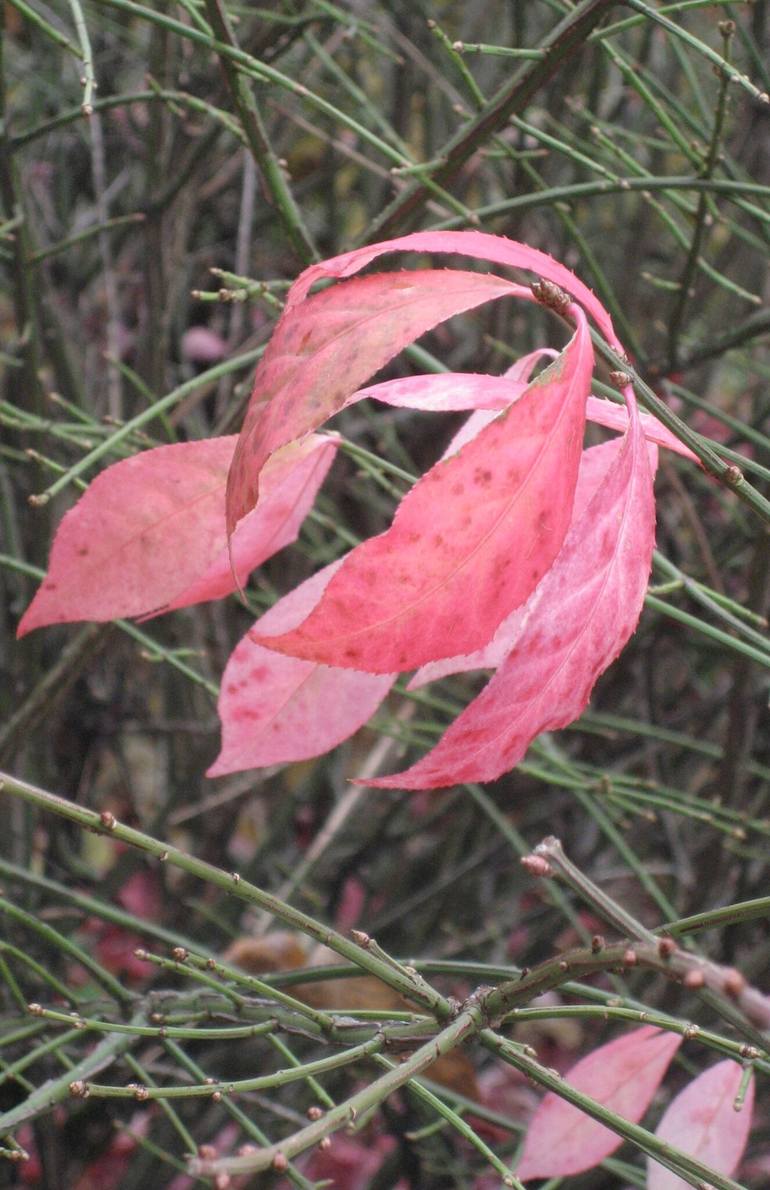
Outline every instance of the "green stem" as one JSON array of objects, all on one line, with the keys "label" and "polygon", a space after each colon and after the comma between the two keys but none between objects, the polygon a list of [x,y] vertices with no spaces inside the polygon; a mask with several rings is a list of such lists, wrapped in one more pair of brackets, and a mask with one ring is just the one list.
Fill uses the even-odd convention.
[{"label": "green stem", "polygon": [[[522,112],[542,88],[584,44],[588,35],[613,5],[613,0],[583,0],[553,30],[541,45],[542,55],[536,61],[524,65],[491,99],[481,112],[462,127],[437,154],[445,163],[432,174],[431,180],[443,187],[450,183],[464,164],[494,132],[504,127],[512,115]],[[431,191],[424,180],[419,180],[399,195],[367,229],[365,241],[389,237],[397,228],[402,229],[414,219],[430,197]]]},{"label": "green stem", "polygon": [[[293,246],[306,265],[319,259],[319,255],[293,196],[282,167],[271,145],[253,90],[230,57],[220,54],[220,64],[251,152],[272,198],[279,218]],[[239,49],[222,0],[205,0],[205,6],[213,31],[220,42],[235,50]]]},{"label": "green stem", "polygon": [[[261,909],[266,910],[286,923],[332,949],[412,1001],[429,1009],[435,1006],[446,1016],[451,1015],[451,1005],[442,997],[428,998],[416,982],[340,934],[240,877],[238,873],[229,873],[191,855],[178,848],[116,821],[109,812],[100,814],[4,773],[0,773],[0,791],[19,798],[43,811],[54,813],[84,828],[112,838],[153,856],[159,861],[179,869]],[[121,996],[127,995],[121,987]]]}]

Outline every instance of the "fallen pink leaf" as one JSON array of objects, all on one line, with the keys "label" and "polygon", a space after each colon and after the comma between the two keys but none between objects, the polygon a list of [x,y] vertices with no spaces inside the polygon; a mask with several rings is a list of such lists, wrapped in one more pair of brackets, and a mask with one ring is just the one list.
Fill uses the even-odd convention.
[{"label": "fallen pink leaf", "polygon": [[[570,1069],[565,1076],[565,1082],[632,1123],[638,1122],[646,1111],[681,1041],[681,1036],[645,1025],[596,1049]],[[622,1143],[621,1137],[554,1093],[550,1092],[543,1099],[527,1130],[522,1156],[516,1172],[519,1179],[563,1177],[590,1169],[615,1151]]]},{"label": "fallen pink leaf", "polygon": [[[657,1137],[699,1160],[720,1174],[731,1176],[737,1168],[745,1149],[751,1127],[754,1093],[754,1078],[750,1081],[741,1110],[736,1112],[733,1105],[744,1074],[742,1066],[737,1062],[727,1059],[709,1068],[688,1084],[672,1101],[664,1114],[656,1131]],[[684,1190],[689,1184],[670,1170],[648,1157],[647,1190]]]}]

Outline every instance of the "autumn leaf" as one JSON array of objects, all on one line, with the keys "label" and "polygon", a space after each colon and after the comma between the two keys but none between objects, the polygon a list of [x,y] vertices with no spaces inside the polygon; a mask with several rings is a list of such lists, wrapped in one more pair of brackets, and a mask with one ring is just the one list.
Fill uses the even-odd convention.
[{"label": "autumn leaf", "polygon": [[[638,1122],[644,1115],[681,1041],[680,1035],[662,1031],[652,1026],[645,1026],[595,1049],[566,1073],[565,1082],[632,1123]],[[536,1111],[526,1133],[523,1152],[516,1172],[519,1179],[563,1177],[590,1169],[606,1158],[622,1144],[621,1137],[553,1092],[549,1092]]]},{"label": "autumn leaf", "polygon": [[554,561],[569,525],[582,443],[585,405],[593,364],[587,321],[575,306],[576,332],[558,359],[531,384],[520,399],[501,413],[457,454],[433,467],[402,500],[390,530],[352,550],[313,612],[298,629],[263,643],[297,657],[381,673],[407,670],[431,660],[474,649],[488,641],[503,618],[526,599]]},{"label": "autumn leaf", "polygon": [[218,708],[222,725],[222,751],[206,773],[211,778],[232,772],[320,756],[350,736],[370,718],[391,688],[396,675],[377,675],[348,669],[342,670],[276,653],[253,640],[253,633],[283,632],[300,622],[314,606],[342,560],[337,561],[311,577],[270,608],[235,648],[224,671]]},{"label": "autumn leaf", "polygon": [[[47,624],[85,620],[103,621],[146,614],[221,597],[234,591],[236,585],[228,558],[225,537],[225,484],[236,441],[235,436],[158,447],[117,462],[101,473],[62,520],[53,543],[47,575],[18,626],[18,636]],[[336,453],[337,443],[334,437],[315,435],[275,456],[266,470],[263,502],[237,528],[232,547],[234,566],[242,584],[256,566],[294,540]]]},{"label": "autumn leaf", "polygon": [[[754,1092],[754,1078],[750,1080],[741,1110],[736,1112],[733,1105],[744,1075],[743,1068],[737,1062],[727,1059],[711,1067],[689,1083],[672,1101],[663,1116],[656,1130],[657,1137],[699,1160],[721,1174],[731,1176],[736,1169],[744,1152],[751,1126]],[[649,1157],[647,1190],[685,1190],[689,1183]]]},{"label": "autumn leaf", "polygon": [[[614,660],[637,626],[648,578],[654,541],[654,495],[646,445],[637,416],[632,416],[626,437],[619,443],[606,445],[602,462],[614,447],[617,454],[581,515],[573,522],[560,553],[520,616],[502,635],[502,646],[513,646],[484,690],[452,723],[437,746],[407,771],[366,782],[379,788],[430,789],[466,781],[492,781],[514,766],[523,756],[532,740],[542,732],[564,726],[580,716],[599,674]],[[487,650],[486,663],[498,659]]]},{"label": "autumn leaf", "polygon": [[497,298],[516,295],[532,298],[528,290],[493,275],[450,270],[422,270],[357,278],[313,296],[298,305],[290,298],[255,373],[254,390],[228,476],[227,503],[227,534],[258,500],[261,469],[276,450],[314,430],[343,408],[360,385],[412,341],[450,317]]}]

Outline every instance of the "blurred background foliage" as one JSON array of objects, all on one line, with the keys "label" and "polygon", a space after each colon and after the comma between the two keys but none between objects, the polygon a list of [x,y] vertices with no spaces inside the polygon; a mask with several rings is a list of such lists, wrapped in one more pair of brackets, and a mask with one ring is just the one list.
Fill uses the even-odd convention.
[{"label": "blurred background foliage", "polygon": [[[201,775],[217,753],[216,685],[228,655],[259,609],[389,520],[396,498],[377,455],[415,474],[434,461],[456,426],[455,419],[359,405],[336,421],[347,442],[299,539],[251,579],[248,608],[234,598],[143,624],[57,627],[14,643],[15,627],[45,566],[52,531],[85,482],[107,463],[152,445],[237,431],[256,357],[271,334],[286,286],[309,260],[415,228],[480,227],[544,249],[576,271],[605,301],[640,376],[766,497],[770,497],[768,256],[770,249],[770,11],[766,3],[624,3],[279,0],[269,6],[194,0],[145,5],[124,0],[11,0],[3,5],[0,153],[0,587],[0,758],[4,767],[81,805],[106,812],[280,895],[320,921],[363,928],[392,953],[459,963],[440,986],[460,996],[478,983],[482,964],[530,964],[591,934],[597,921],[568,896],[534,886],[516,861],[545,834],[558,834],[575,860],[648,926],[761,895],[767,885],[768,793],[767,678],[768,526],[735,494],[680,458],[663,457],[658,475],[658,548],[649,603],[632,643],[598,685],[590,709],[571,729],[537,742],[522,765],[492,787],[413,796],[350,791],[348,776],[418,755],[479,686],[476,676],[451,680],[410,701],[401,691],[351,743],[318,760],[209,782]],[[94,1039],[24,1015],[28,999],[118,1013],[117,980],[133,1003],[159,988],[186,989],[182,972],[135,959],[137,944],[164,954],[183,934],[203,956],[229,953],[252,968],[304,963],[310,948],[248,951],[270,921],[217,889],[4,797],[0,871],[6,895],[0,956],[0,1063],[0,1111],[13,1111],[47,1079],[62,1076]],[[36,1111],[16,1138],[32,1159],[0,1169],[0,1185],[177,1187],[191,1142],[230,1151],[255,1136],[223,1105],[191,1098],[169,1111],[116,1101],[69,1101],[64,1090],[54,1111]],[[481,1186],[485,1160],[409,1095],[385,1105],[365,1146],[347,1137],[290,1175],[297,1185],[331,1174],[341,1186]],[[382,375],[447,368],[499,373],[519,354],[564,335],[544,311],[497,303],[435,330]],[[137,1038],[105,1078],[183,1081],[193,1070],[232,1079],[287,1064],[268,1041],[169,1044]],[[464,1093],[507,1117],[509,1130],[488,1121],[501,1154],[513,1153],[534,1095],[474,1058],[458,1078]],[[761,985],[770,945],[761,917],[704,935],[705,952]],[[250,1096],[247,1114],[271,1137],[291,1130],[318,1093],[302,1084]],[[561,1069],[605,1035],[601,1020],[543,1024],[537,1051]],[[630,1148],[623,1166],[611,1162],[579,1181],[592,1187],[644,1184]],[[745,1186],[767,1184],[767,1109],[745,1170]],[[687,1017],[687,999],[647,979],[645,1001]],[[323,1084],[338,1099],[351,1079],[343,1072]],[[71,473],[96,446],[99,459]],[[16,949],[44,966],[52,985]],[[312,1043],[291,1038],[304,1058]]]}]

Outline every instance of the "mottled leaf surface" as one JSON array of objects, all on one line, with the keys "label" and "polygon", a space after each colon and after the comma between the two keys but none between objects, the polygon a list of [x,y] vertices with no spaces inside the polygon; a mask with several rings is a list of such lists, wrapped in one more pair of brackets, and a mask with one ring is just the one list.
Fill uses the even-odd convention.
[{"label": "mottled leaf surface", "polygon": [[[514,644],[485,689],[454,721],[434,749],[405,772],[368,782],[379,787],[416,789],[440,787],[466,781],[492,781],[515,765],[524,755],[531,741],[542,732],[562,727],[576,719],[587,704],[593,685],[629,639],[638,622],[650,569],[655,527],[654,496],[647,448],[637,417],[633,417],[620,449],[583,512],[571,526],[559,556],[538,587],[520,618],[509,625],[484,659],[488,665],[501,645]],[[612,444],[594,459],[606,460]]]},{"label": "mottled leaf surface", "polygon": [[[539,601],[537,589],[523,605],[517,609],[501,623],[490,642],[475,652],[426,664],[419,669],[408,684],[408,689],[417,689],[428,683],[456,673],[485,669],[497,669],[512,650],[534,605]],[[584,450],[581,457],[573,508],[573,527],[579,522],[622,449],[620,438]],[[561,550],[568,548],[569,535]]]},{"label": "mottled leaf surface", "polygon": [[227,532],[257,503],[261,470],[272,452],[316,428],[342,409],[359,386],[409,343],[448,318],[496,298],[528,292],[513,283],[495,276],[454,270],[422,270],[356,278],[299,302],[289,300],[257,368],[253,393],[230,469],[227,497]]},{"label": "mottled leaf surface", "polygon": [[502,619],[527,599],[556,557],[569,525],[583,437],[585,403],[591,379],[592,355],[587,323],[580,309],[574,308],[578,329],[560,357],[532,383],[520,399],[501,413],[457,454],[433,467],[402,500],[390,530],[353,549],[316,608],[299,628],[270,642],[272,647],[306,659],[382,673],[407,670],[431,660],[478,648],[489,640]]}]

